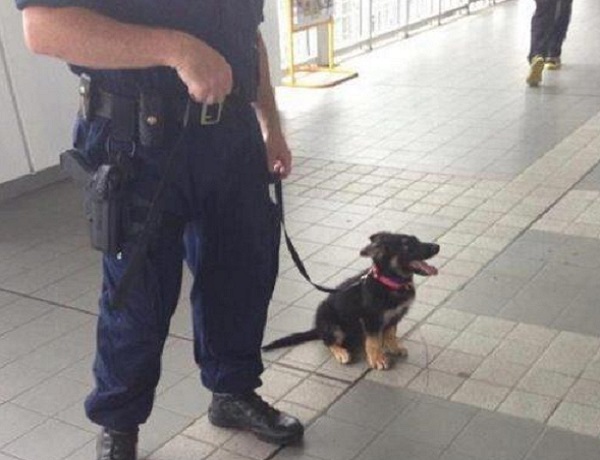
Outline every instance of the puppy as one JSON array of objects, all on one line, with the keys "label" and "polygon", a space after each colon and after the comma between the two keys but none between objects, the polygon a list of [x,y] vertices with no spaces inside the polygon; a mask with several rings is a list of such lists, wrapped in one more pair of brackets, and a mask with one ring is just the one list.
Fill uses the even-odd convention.
[{"label": "puppy", "polygon": [[343,364],[350,363],[352,352],[363,346],[370,367],[379,370],[387,369],[389,365],[387,354],[406,356],[407,351],[396,338],[396,326],[408,310],[415,297],[415,287],[412,275],[431,276],[437,275],[437,269],[424,261],[438,254],[440,248],[437,244],[420,242],[415,236],[382,232],[370,236],[370,244],[360,251],[361,256],[370,257],[373,262],[371,268],[345,281],[319,305],[316,313],[315,327],[311,330],[286,336],[263,347],[263,351],[302,343],[313,340],[322,339],[337,361]]}]

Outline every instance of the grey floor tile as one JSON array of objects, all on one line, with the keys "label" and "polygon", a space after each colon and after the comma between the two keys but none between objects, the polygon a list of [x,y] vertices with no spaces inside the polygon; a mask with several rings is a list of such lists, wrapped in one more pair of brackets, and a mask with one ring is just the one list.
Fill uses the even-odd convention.
[{"label": "grey floor tile", "polygon": [[28,409],[48,416],[52,416],[76,402],[80,400],[90,392],[92,388],[76,381],[60,377],[52,377],[17,397],[12,400],[15,404]]},{"label": "grey floor tile", "polygon": [[480,293],[486,294],[490,296],[496,296],[509,299],[515,296],[526,283],[524,279],[519,277],[506,275],[499,273],[494,273],[486,274],[484,273],[477,276],[474,280],[469,283],[468,289]]},{"label": "grey floor tile", "polygon": [[50,374],[43,371],[29,368],[16,363],[12,363],[0,368],[0,400],[9,400],[23,393],[37,385],[48,378]]},{"label": "grey floor tile", "polygon": [[67,334],[77,328],[90,321],[90,315],[55,307],[47,313],[5,334],[0,337],[0,349],[2,349],[4,354],[9,354],[20,356],[24,355],[53,340]]},{"label": "grey floor tile", "polygon": [[519,417],[523,417],[541,422],[545,422],[549,416],[556,408],[559,402],[557,399],[521,391],[515,390],[506,398],[497,410],[503,413]]},{"label": "grey floor tile", "polygon": [[[512,252],[517,256],[521,247],[515,248],[517,246],[531,246],[535,248],[537,244],[546,247],[559,247],[564,244],[568,237],[562,234],[535,230],[528,230],[520,236],[517,242],[510,246],[510,251],[505,252]],[[528,252],[521,252],[522,256],[526,256]]]},{"label": "grey floor tile", "polygon": [[315,376],[304,381],[284,397],[285,401],[297,404],[318,411],[324,410],[330,405],[345,391],[349,384]]},{"label": "grey floor tile", "polygon": [[549,262],[538,272],[536,277],[543,280],[548,283],[558,285],[568,284],[581,287],[582,288],[588,285],[593,286],[597,280],[597,273],[589,268],[572,265],[567,262],[561,263]]},{"label": "grey floor tile", "polygon": [[[542,262],[548,262],[558,251],[558,241],[547,241],[535,239],[526,240],[521,238],[504,251],[504,255],[512,259],[529,259]],[[560,239],[561,245],[564,237]]]},{"label": "grey floor tile", "polygon": [[0,404],[0,450],[5,445],[30,431],[35,427],[42,424],[45,420],[45,417],[32,411],[22,408],[11,403]]},{"label": "grey floor tile", "polygon": [[424,444],[403,437],[396,432],[385,432],[368,446],[369,447],[358,456],[356,460],[387,460],[400,457],[415,460],[438,460],[443,450],[429,444]]},{"label": "grey floor tile", "polygon": [[533,445],[541,433],[543,428],[541,424],[509,416],[484,411],[477,414],[451,445],[454,450],[482,460],[521,460]]},{"label": "grey floor tile", "polygon": [[499,311],[506,305],[509,299],[499,294],[489,294],[472,290],[468,286],[463,290],[453,296],[448,302],[444,304],[444,307],[458,310],[479,315],[496,316]]},{"label": "grey floor tile", "polygon": [[74,452],[95,437],[90,433],[55,420],[48,420],[43,424],[38,426],[3,448],[5,452],[24,460],[37,460],[41,459],[50,460],[60,460]]},{"label": "grey floor tile", "polygon": [[187,417],[198,418],[207,412],[212,397],[210,392],[203,387],[198,376],[191,376],[180,381],[162,393],[156,400],[156,405]]},{"label": "grey floor tile", "polygon": [[585,305],[579,304],[567,306],[562,312],[551,324],[552,328],[586,334],[597,334],[600,330],[600,312],[597,305],[587,304]]},{"label": "grey floor tile", "polygon": [[0,334],[3,334],[16,328],[28,322],[49,312],[53,308],[48,303],[28,299],[18,298],[15,296],[16,301],[0,308]]},{"label": "grey floor tile", "polygon": [[308,454],[326,460],[348,460],[354,458],[356,454],[366,447],[376,436],[377,432],[364,427],[360,427],[333,419],[326,416],[318,419],[313,425],[311,425],[305,434],[304,443],[304,451]]},{"label": "grey floor tile", "polygon": [[574,237],[570,237],[553,255],[551,260],[561,263],[583,268],[600,268],[600,245],[597,239],[592,238]]},{"label": "grey floor tile", "polygon": [[595,458],[600,458],[600,440],[590,436],[586,436],[561,430],[549,428],[543,434],[541,438],[534,448],[526,458],[528,460],[589,460]]},{"label": "grey floor tile", "polygon": [[238,432],[224,444],[223,448],[231,452],[249,457],[255,460],[263,460],[269,457],[278,450],[278,446],[258,440],[254,435],[248,432]]},{"label": "grey floor tile", "polygon": [[563,331],[562,331],[549,346],[540,360],[536,365],[541,368],[562,373],[574,377],[578,377],[597,353],[600,346],[600,340],[598,337]]},{"label": "grey floor tile", "polygon": [[96,456],[96,440],[90,442],[83,447],[72,454],[65,458],[65,460],[88,460]]},{"label": "grey floor tile", "polygon": [[74,380],[84,384],[93,385],[94,383],[93,375],[92,370],[94,358],[94,355],[89,355],[78,361],[66,368],[61,371],[58,375]]},{"label": "grey floor tile", "polygon": [[5,306],[10,304],[16,301],[20,298],[19,296],[13,293],[0,290],[0,308],[4,308]]},{"label": "grey floor tile", "polygon": [[164,368],[172,372],[184,375],[188,375],[195,371],[198,371],[198,367],[194,360],[193,349],[193,341],[177,339],[170,339],[167,344],[163,353],[162,363]]},{"label": "grey floor tile", "polygon": [[84,406],[85,398],[82,399],[67,407],[63,410],[55,415],[54,418],[92,433],[97,434],[99,427],[89,420],[86,415]]},{"label": "grey floor tile", "polygon": [[461,452],[451,449],[447,449],[442,455],[439,459],[440,460],[482,460],[480,459],[475,457],[469,456]]},{"label": "grey floor tile", "polygon": [[592,406],[562,401],[558,407],[553,413],[548,421],[548,425],[551,426],[568,430],[583,434],[590,435],[597,437],[600,433],[600,409]]},{"label": "grey floor tile", "polygon": [[271,318],[268,322],[269,327],[278,330],[290,333],[295,332],[299,332],[313,328],[314,318],[314,313],[303,308],[289,307],[284,309],[278,314]]},{"label": "grey floor tile", "polygon": [[536,394],[559,398],[563,398],[575,381],[575,378],[556,372],[554,372],[537,367],[533,367],[523,378],[517,385],[517,387],[526,391]]},{"label": "grey floor tile", "polygon": [[361,381],[329,409],[328,415],[345,422],[367,427],[378,431],[384,428],[415,398],[415,394],[409,391],[392,388],[368,381]]},{"label": "grey floor tile", "polygon": [[155,406],[149,419],[145,424],[140,427],[139,446],[140,450],[147,452],[153,452],[161,446],[181,432],[192,423],[193,419],[190,417],[183,416],[164,409],[158,406]]},{"label": "grey floor tile", "polygon": [[201,442],[197,440],[191,439],[184,436],[177,436],[146,458],[149,460],[169,460],[173,459],[188,460],[196,460],[205,458],[215,450],[215,447]]},{"label": "grey floor tile", "polygon": [[460,404],[456,404],[430,398],[416,401],[400,413],[394,421],[385,429],[388,434],[399,434],[404,437],[420,443],[433,445],[441,449],[446,448],[476,414],[478,410],[474,408]]},{"label": "grey floor tile", "polygon": [[323,460],[316,457],[311,456],[306,453],[302,447],[286,447],[273,457],[274,460]]},{"label": "grey floor tile", "polygon": [[538,277],[536,277],[530,282],[509,302],[503,306],[498,315],[504,318],[520,322],[549,326],[553,323],[581,291],[580,287],[574,285],[566,284],[557,285]]}]

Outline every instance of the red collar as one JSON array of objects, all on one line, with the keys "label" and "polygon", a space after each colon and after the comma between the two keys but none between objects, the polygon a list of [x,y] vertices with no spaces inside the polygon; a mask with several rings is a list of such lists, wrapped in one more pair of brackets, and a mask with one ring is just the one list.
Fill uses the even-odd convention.
[{"label": "red collar", "polygon": [[381,273],[379,269],[376,265],[372,265],[372,266],[367,274],[371,276],[372,278],[391,290],[410,290],[414,289],[414,285],[412,280],[401,281],[385,276]]}]

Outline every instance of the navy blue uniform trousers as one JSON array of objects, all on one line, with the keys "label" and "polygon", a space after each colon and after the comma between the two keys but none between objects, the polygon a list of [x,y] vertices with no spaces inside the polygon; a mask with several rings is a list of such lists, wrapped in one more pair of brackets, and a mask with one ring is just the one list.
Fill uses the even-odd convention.
[{"label": "navy blue uniform trousers", "polygon": [[530,52],[528,58],[530,61],[534,56],[551,57],[560,57],[562,52],[562,45],[565,39],[570,21],[572,9],[572,0],[536,0],[536,10],[532,18],[531,29],[531,43]]},{"label": "navy blue uniform trousers", "polygon": [[[179,161],[176,179],[168,188],[165,221],[149,253],[145,265],[129,291],[125,308],[109,309],[109,300],[128,263],[134,241],[128,244],[120,257],[103,256],[104,275],[97,333],[97,353],[94,365],[96,387],[86,400],[86,413],[93,422],[117,430],[133,430],[149,417],[161,371],[161,356],[180,291],[184,258],[194,277],[191,297],[194,337],[193,350],[203,384],[213,392],[238,393],[250,391],[259,386],[263,367],[260,352],[267,312],[278,268],[279,224],[276,208],[270,198],[264,145],[253,109],[247,104],[226,112],[220,124],[206,127],[194,126]],[[131,192],[145,199],[150,198],[159,178],[167,150],[138,149],[135,156],[136,177],[131,186]],[[91,157],[101,151],[110,132],[110,122],[101,120],[90,123],[80,123],[76,134]],[[180,129],[175,127],[169,132],[172,141]]]}]

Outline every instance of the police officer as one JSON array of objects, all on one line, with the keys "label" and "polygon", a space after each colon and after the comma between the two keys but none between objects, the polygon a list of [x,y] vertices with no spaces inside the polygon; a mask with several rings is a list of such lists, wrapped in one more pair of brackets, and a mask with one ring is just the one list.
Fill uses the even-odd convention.
[{"label": "police officer", "polygon": [[530,51],[528,57],[530,68],[526,81],[531,86],[538,86],[541,81],[544,68],[551,70],[558,70],[561,66],[562,45],[566,37],[572,11],[572,0],[536,0],[536,8],[531,23],[531,38]]},{"label": "police officer", "polygon": [[[90,85],[80,88],[84,96],[74,142],[91,166],[126,159],[128,179],[121,198],[134,216],[150,202],[162,177],[165,158],[187,131],[173,177],[166,185],[161,223],[140,267],[126,293],[124,306],[112,309],[111,301],[137,245],[133,224],[118,254],[105,253],[94,371],[96,385],[85,404],[87,416],[102,428],[98,445],[98,460],[135,460],[138,428],[149,417],[160,373],[161,356],[179,294],[184,258],[194,277],[191,293],[194,334],[194,355],[204,384],[213,394],[208,417],[214,425],[249,430],[265,441],[280,444],[298,441],[304,433],[300,421],[273,408],[255,393],[263,368],[260,351],[267,311],[278,268],[279,224],[276,209],[269,197],[268,181],[273,172],[285,178],[291,170],[291,155],[280,127],[270,81],[265,47],[257,29],[262,19],[262,0],[15,0],[22,11],[26,43],[32,52],[61,58]],[[189,97],[197,104],[196,116],[189,116]]]}]

